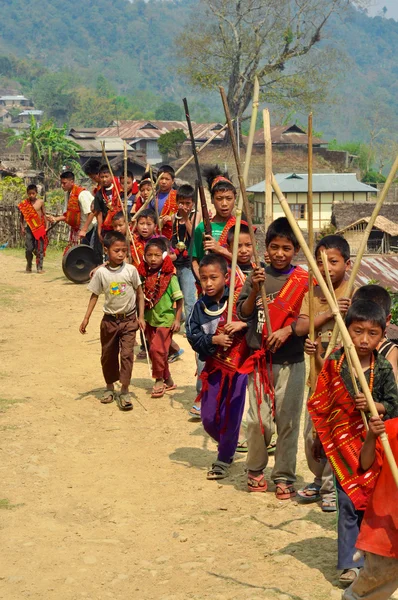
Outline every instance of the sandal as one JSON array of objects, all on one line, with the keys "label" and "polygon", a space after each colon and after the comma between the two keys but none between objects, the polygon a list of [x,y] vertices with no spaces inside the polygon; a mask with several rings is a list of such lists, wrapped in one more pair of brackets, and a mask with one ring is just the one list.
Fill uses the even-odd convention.
[{"label": "sandal", "polygon": [[297,491],[297,501],[302,504],[308,504],[312,503],[317,502],[321,499],[320,491],[320,487],[314,483],[312,483],[307,485],[303,488]]},{"label": "sandal", "polygon": [[275,482],[276,486],[275,494],[277,499],[280,500],[287,500],[292,498],[296,496],[296,491],[293,485],[286,482]]},{"label": "sandal", "polygon": [[248,474],[247,484],[247,488],[249,492],[267,492],[268,487],[267,482],[263,473],[256,476]]},{"label": "sandal", "polygon": [[195,404],[194,404],[191,409],[190,408],[189,415],[193,418],[201,420],[201,407]]},{"label": "sandal", "polygon": [[101,399],[101,403],[104,404],[108,404],[113,402],[115,398],[115,394],[116,395],[114,390],[105,390]]},{"label": "sandal", "polygon": [[160,387],[158,387],[154,386],[152,390],[151,397],[154,398],[159,398],[164,396],[165,390],[165,386],[164,384]]},{"label": "sandal", "polygon": [[177,388],[177,384],[173,383],[173,384],[169,386],[166,383],[164,389],[165,392],[169,392],[175,390]]},{"label": "sandal", "polygon": [[355,581],[359,574],[360,569],[356,567],[352,567],[354,568],[344,569],[343,571],[339,578],[339,582],[345,587],[347,587],[353,583]]},{"label": "sandal", "polygon": [[139,350],[141,351],[137,353],[136,358],[136,359],[141,360],[145,360],[147,356],[146,351],[144,350]]},{"label": "sandal", "polygon": [[248,451],[248,447],[247,440],[245,439],[239,442],[238,443],[236,450],[236,452],[241,453],[247,453]]},{"label": "sandal", "polygon": [[321,506],[322,511],[327,513],[328,512],[336,512],[337,508],[337,506],[336,499],[331,498],[333,499],[322,499]]},{"label": "sandal", "polygon": [[268,445],[267,450],[268,454],[274,454],[276,449],[276,441],[273,441]]},{"label": "sandal", "polygon": [[119,409],[125,411],[132,410],[133,408],[133,403],[131,402],[130,395],[129,393],[122,393],[116,398]]},{"label": "sandal", "polygon": [[207,480],[219,480],[228,477],[229,473],[229,464],[221,461],[217,461],[213,463],[211,469],[207,473]]}]

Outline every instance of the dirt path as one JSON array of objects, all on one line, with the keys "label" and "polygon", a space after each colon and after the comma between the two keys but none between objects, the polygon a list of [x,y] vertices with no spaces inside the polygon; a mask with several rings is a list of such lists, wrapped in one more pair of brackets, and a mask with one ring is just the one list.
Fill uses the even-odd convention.
[{"label": "dirt path", "polygon": [[[194,360],[185,338],[178,336],[178,341],[186,351],[182,359],[171,367],[179,389],[163,400],[150,399],[146,363],[136,362],[133,375],[136,399],[133,413],[121,413],[114,404],[103,407],[97,398],[103,384],[99,360],[99,323],[102,311],[98,306],[85,338],[77,332],[89,297],[85,286],[72,285],[62,277],[59,254],[51,254],[45,261],[46,275],[25,275],[22,251],[0,253],[0,295],[1,331],[0,395],[1,475],[0,506],[0,522],[1,557],[0,570],[0,598],[10,600],[87,599],[226,600],[327,600],[340,598],[335,568],[336,556],[335,516],[323,515],[318,506],[302,507],[293,502],[277,502],[273,494],[249,494],[244,491],[243,458],[232,467],[232,476],[226,483],[206,482],[205,472],[215,455],[215,445],[204,433],[199,423],[189,422],[187,412],[194,398]],[[301,450],[299,470],[300,482],[309,478]]]}]

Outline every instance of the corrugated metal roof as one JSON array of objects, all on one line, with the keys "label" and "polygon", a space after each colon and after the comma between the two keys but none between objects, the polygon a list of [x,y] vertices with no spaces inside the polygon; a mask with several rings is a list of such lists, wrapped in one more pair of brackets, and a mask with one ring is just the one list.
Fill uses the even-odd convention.
[{"label": "corrugated metal roof", "polygon": [[[358,181],[355,173],[332,173],[328,174],[313,174],[313,193],[354,192],[370,192],[377,193],[376,189],[368,185]],[[275,177],[283,193],[308,193],[308,174],[291,174],[276,174]],[[265,193],[265,181],[262,181],[248,188],[247,192],[261,193]]]},{"label": "corrugated metal roof", "polygon": [[[377,216],[374,224],[376,228],[392,236],[398,236],[398,225],[393,222],[385,217],[381,216]],[[364,217],[359,219],[351,224],[342,229],[336,232],[336,234],[340,234],[350,229],[355,227],[361,223],[369,223],[371,217]]]},{"label": "corrugated metal roof", "polygon": [[398,255],[374,255],[370,256],[363,256],[356,281],[359,285],[365,285],[372,281],[376,282],[383,287],[388,288],[394,293],[398,293]]},{"label": "corrugated metal roof", "polygon": [[[105,150],[108,152],[124,152],[124,141],[120,137],[108,138],[103,140],[99,139],[76,139],[68,135],[67,138],[73,141],[80,146],[81,149],[86,152],[102,152],[101,140],[105,142]],[[131,145],[127,144],[127,149],[132,151]]]},{"label": "corrugated metal roof", "polygon": [[20,112],[18,116],[28,116],[32,115],[35,116],[39,116],[43,115],[43,111],[42,110],[38,110],[32,109],[30,110],[25,110],[21,112]]},{"label": "corrugated metal roof", "polygon": [[[271,139],[273,144],[288,144],[308,145],[308,137],[306,132],[296,125],[291,125],[287,126],[275,126],[271,127]],[[264,145],[264,129],[260,129],[254,133],[254,145]],[[313,145],[318,145],[327,144],[328,142],[319,138],[313,137]]]},{"label": "corrugated metal roof", "polygon": [[3,95],[5,96],[0,96],[0,102],[1,100],[8,101],[12,100],[16,101],[16,100],[20,101],[29,99],[22,95]]},{"label": "corrugated metal roof", "polygon": [[[184,121],[178,121],[139,120],[135,121],[120,121],[118,126],[116,125],[98,130],[97,137],[114,137],[116,136],[133,141],[138,141],[144,139],[152,139],[156,140],[163,134],[176,129],[182,129],[188,135],[187,123]],[[195,141],[205,141],[214,134],[217,128],[221,128],[224,126],[217,122],[198,124],[193,122],[192,124]],[[220,139],[225,138],[225,131],[220,134]]]}]

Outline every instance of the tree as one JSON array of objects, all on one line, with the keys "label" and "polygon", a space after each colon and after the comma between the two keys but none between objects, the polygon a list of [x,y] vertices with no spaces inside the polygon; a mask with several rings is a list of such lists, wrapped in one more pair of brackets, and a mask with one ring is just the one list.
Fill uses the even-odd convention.
[{"label": "tree", "polygon": [[71,115],[74,111],[76,103],[76,95],[75,91],[76,83],[73,77],[70,73],[50,73],[43,76],[38,79],[33,87],[32,94],[33,99],[37,108],[43,110],[47,119],[53,119],[57,124],[62,125],[69,121]]},{"label": "tree", "polygon": [[219,85],[227,86],[227,95],[232,117],[241,117],[251,101],[255,74],[259,78],[263,100],[288,107],[298,104],[303,108],[325,99],[328,91],[326,83],[330,81],[330,64],[337,52],[326,45],[319,45],[326,26],[332,14],[347,6],[347,0],[295,0],[295,2],[276,0],[203,0],[206,8],[202,15],[196,15],[188,32],[181,35],[177,42],[179,55],[185,61],[181,71],[192,84],[211,89]]},{"label": "tree", "polygon": [[177,121],[181,120],[183,116],[183,112],[181,107],[176,104],[172,102],[163,102],[155,111],[155,119],[162,120],[173,120]]},{"label": "tree", "polygon": [[46,179],[53,182],[58,181],[59,174],[64,166],[66,166],[78,173],[82,171],[80,165],[77,161],[79,157],[78,153],[79,147],[75,142],[66,138],[66,125],[60,128],[56,127],[52,121],[48,121],[38,127],[34,116],[31,116],[30,127],[20,135],[15,135],[10,138],[7,145],[11,145],[17,141],[22,141],[22,150],[28,145],[30,145],[31,159],[31,165],[33,169],[43,171]]},{"label": "tree", "polygon": [[160,136],[157,142],[159,150],[162,155],[167,156],[173,153],[176,158],[180,158],[182,145],[186,141],[187,137],[182,129],[176,129]]}]

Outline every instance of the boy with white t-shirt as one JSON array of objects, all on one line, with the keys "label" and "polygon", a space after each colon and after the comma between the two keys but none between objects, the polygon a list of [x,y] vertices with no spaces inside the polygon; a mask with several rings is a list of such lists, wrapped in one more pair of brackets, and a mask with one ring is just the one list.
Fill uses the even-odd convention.
[{"label": "boy with white t-shirt", "polygon": [[[127,251],[127,242],[125,236],[119,232],[113,231],[107,233],[104,237],[104,243],[109,259],[107,264],[99,267],[96,271],[88,287],[92,293],[85,316],[79,329],[82,334],[86,333],[87,325],[101,293],[105,293],[104,314],[101,324],[100,332],[102,350],[101,361],[103,373],[106,384],[106,390],[101,402],[105,404],[110,403],[116,398],[120,410],[128,410],[133,408],[129,392],[134,356],[134,349],[136,332],[139,327],[145,331],[144,310],[144,296],[141,285],[141,280],[135,267],[125,262]],[[115,394],[114,383],[119,380],[121,384],[121,392],[119,397]]]}]

